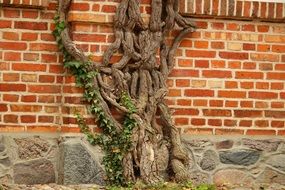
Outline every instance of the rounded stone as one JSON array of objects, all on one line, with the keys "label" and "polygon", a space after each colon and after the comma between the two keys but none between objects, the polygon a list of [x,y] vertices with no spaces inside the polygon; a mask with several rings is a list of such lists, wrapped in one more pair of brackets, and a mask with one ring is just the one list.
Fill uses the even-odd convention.
[{"label": "rounded stone", "polygon": [[247,149],[234,149],[236,150],[220,151],[219,153],[220,161],[225,164],[230,164],[248,166],[254,164],[257,162],[260,156],[260,152],[258,151],[251,150]]},{"label": "rounded stone", "polygon": [[55,183],[55,173],[53,164],[48,160],[43,158],[39,158],[41,159],[31,160],[15,164],[13,167],[14,178],[14,182],[17,184],[40,184],[51,183]]},{"label": "rounded stone", "polygon": [[283,185],[285,185],[285,174],[268,167],[257,177],[256,181],[259,183],[261,183],[270,184],[275,183]]},{"label": "rounded stone", "polygon": [[240,186],[251,187],[254,182],[253,178],[243,171],[235,169],[226,169],[218,171],[214,174],[213,181],[217,186],[227,185],[234,186]]},{"label": "rounded stone", "polygon": [[269,166],[270,165],[275,168],[284,172],[285,172],[285,154],[278,154],[280,155],[275,155],[270,157],[266,162]]},{"label": "rounded stone", "polygon": [[210,171],[214,170],[216,167],[218,163],[218,156],[216,152],[212,150],[207,150],[203,155],[203,157],[200,162],[200,166],[203,170]]}]

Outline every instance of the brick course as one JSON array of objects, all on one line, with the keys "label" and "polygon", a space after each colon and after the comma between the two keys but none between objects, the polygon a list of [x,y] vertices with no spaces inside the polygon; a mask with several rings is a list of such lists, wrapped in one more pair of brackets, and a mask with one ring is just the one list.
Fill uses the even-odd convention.
[{"label": "brick course", "polygon": [[[285,12],[285,3],[272,3],[244,1],[220,0],[189,0],[181,2],[181,13],[192,18],[197,24],[197,30],[182,41],[177,53],[175,67],[168,80],[169,90],[167,101],[174,111],[173,116],[175,122],[182,132],[189,134],[218,134],[284,135],[285,101],[284,85],[285,79],[285,28],[284,24]],[[23,1],[21,5],[15,5],[12,0],[0,10],[0,131],[11,132],[29,131],[56,132],[79,132],[73,114],[79,110],[87,119],[90,124],[96,126],[86,108],[86,104],[82,99],[82,89],[76,87],[74,78],[62,67],[62,57],[51,33],[54,27],[53,18],[56,7],[56,1],[38,1],[42,4],[24,6]],[[113,40],[112,25],[112,19],[118,3],[114,1],[92,1],[74,0],[69,17],[73,33],[72,38],[86,53],[91,54],[94,61],[101,61],[103,52]],[[141,10],[145,21],[148,20],[149,0],[142,1]],[[119,55],[112,58],[113,62],[119,59]],[[36,1],[24,1],[31,3]]]}]

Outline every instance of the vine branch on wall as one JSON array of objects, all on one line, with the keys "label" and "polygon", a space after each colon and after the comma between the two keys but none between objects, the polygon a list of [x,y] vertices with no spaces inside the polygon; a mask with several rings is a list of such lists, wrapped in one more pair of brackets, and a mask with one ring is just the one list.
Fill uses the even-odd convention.
[{"label": "vine branch on wall", "polygon": [[[182,146],[179,133],[172,120],[170,111],[164,99],[167,94],[167,88],[166,81],[175,64],[175,52],[185,35],[194,31],[195,27],[193,23],[179,14],[178,9],[179,0],[152,0],[151,5],[152,10],[148,24],[144,23],[139,8],[140,0],[121,0],[114,18],[114,28],[115,40],[104,54],[102,63],[94,63],[79,49],[71,39],[67,17],[71,0],[59,0],[58,16],[56,18],[56,27],[54,34],[64,57],[65,67],[70,69],[76,77],[77,81],[85,90],[84,97],[90,104],[91,112],[96,115],[103,132],[99,137],[92,133],[79,116],[79,123],[86,134],[91,143],[100,143],[105,152],[104,163],[108,180],[114,184],[124,184],[128,181],[134,181],[141,179],[147,183],[156,183],[162,180],[173,178],[178,181],[183,181],[189,178],[187,166],[189,161],[188,154]],[[182,28],[171,44],[166,43],[166,39],[174,28],[176,24]],[[116,63],[110,65],[110,59],[119,49],[123,52],[121,59]],[[111,108],[116,108],[123,118],[123,122],[111,114]],[[156,121],[159,114],[161,122]]]}]

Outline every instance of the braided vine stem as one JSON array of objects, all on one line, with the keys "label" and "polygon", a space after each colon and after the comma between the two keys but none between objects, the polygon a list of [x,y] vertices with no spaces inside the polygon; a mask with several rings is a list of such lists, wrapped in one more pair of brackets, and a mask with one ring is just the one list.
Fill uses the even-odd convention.
[{"label": "braided vine stem", "polygon": [[[115,118],[111,113],[110,108],[115,108],[124,116],[128,115],[136,124],[136,128],[132,129],[130,137],[131,145],[127,152],[124,153],[122,160],[122,175],[126,181],[135,181],[140,179],[147,183],[156,183],[171,177],[177,181],[184,181],[189,179],[189,172],[187,168],[189,161],[188,154],[182,146],[179,132],[172,121],[170,111],[164,100],[167,93],[166,79],[174,66],[174,60],[175,52],[184,36],[189,32],[193,32],[195,27],[193,23],[179,14],[178,9],[179,0],[152,0],[151,5],[152,11],[148,25],[144,22],[141,16],[139,7],[140,5],[139,0],[122,0],[119,5],[114,20],[114,28],[115,40],[104,54],[102,63],[92,63],[88,58],[74,43],[70,37],[68,24],[60,31],[60,39],[66,54],[71,55],[72,59],[81,63],[90,63],[84,68],[89,72],[96,70],[97,74],[92,77],[92,85],[84,85],[86,91],[91,88],[98,89],[96,96],[89,97],[89,102],[98,104],[104,116],[108,117],[108,122],[112,124],[114,132],[113,134],[120,135],[123,130],[125,125]],[[68,23],[67,16],[71,2],[71,0],[61,0],[59,3],[58,15],[59,23]],[[172,45],[167,45],[166,38],[173,29],[176,23],[182,29],[173,41]],[[122,58],[116,63],[110,65],[110,58],[120,49],[123,53]],[[120,103],[120,96],[129,97],[135,111],[131,111],[127,105]],[[157,116],[160,116],[161,122],[157,122]],[[97,99],[93,101],[92,98]]]}]

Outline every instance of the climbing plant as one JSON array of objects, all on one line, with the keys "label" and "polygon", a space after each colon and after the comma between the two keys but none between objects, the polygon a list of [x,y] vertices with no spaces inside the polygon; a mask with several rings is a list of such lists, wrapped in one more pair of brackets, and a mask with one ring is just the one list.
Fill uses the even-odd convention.
[{"label": "climbing plant", "polygon": [[[111,184],[122,185],[141,179],[147,184],[159,182],[163,180],[172,178],[177,181],[185,181],[189,179],[189,175],[187,167],[189,161],[188,154],[181,144],[180,135],[171,118],[171,113],[164,99],[167,93],[167,78],[174,65],[175,52],[184,36],[194,30],[194,24],[180,15],[178,11],[179,0],[152,0],[150,18],[149,23],[144,22],[141,16],[139,6],[139,0],[122,0],[119,4],[113,21],[115,40],[103,55],[103,63],[95,63],[77,47],[70,37],[69,25],[67,19],[71,0],[60,0],[58,8],[58,13],[55,18],[56,26],[53,33],[64,58],[64,65],[76,78],[76,84],[84,89],[84,98],[90,105],[90,112],[95,115],[98,125],[103,132],[99,134],[93,134],[81,116],[77,115],[78,124],[90,143],[100,145],[105,153],[103,160],[108,180]],[[167,38],[176,24],[182,29],[171,44],[167,44]],[[118,63],[110,64],[111,56],[120,50],[124,53]],[[111,109],[116,109],[122,117],[118,118],[111,114]]]}]

